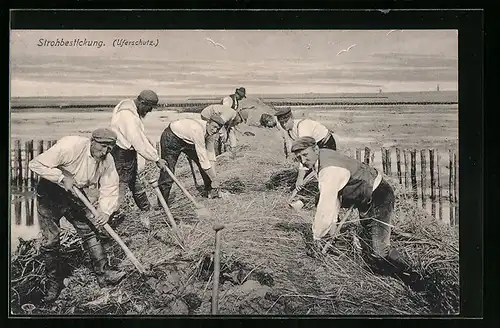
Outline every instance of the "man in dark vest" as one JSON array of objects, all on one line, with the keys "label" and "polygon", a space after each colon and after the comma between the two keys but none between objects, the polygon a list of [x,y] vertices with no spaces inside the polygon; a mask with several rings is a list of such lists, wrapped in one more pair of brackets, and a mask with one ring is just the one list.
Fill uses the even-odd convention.
[{"label": "man in dark vest", "polygon": [[304,166],[317,172],[319,187],[319,199],[312,228],[314,241],[319,241],[328,234],[333,237],[336,233],[339,209],[353,206],[358,209],[362,225],[367,233],[367,238],[363,238],[365,244],[371,251],[370,262],[378,266],[390,264],[390,269],[395,269],[396,271],[407,270],[408,266],[401,260],[398,252],[390,246],[391,224],[391,216],[394,206],[395,198],[393,189],[376,169],[331,149],[319,148],[314,138],[307,136],[296,139],[292,144],[291,151]]},{"label": "man in dark vest", "polygon": [[222,99],[221,104],[230,107],[235,110],[239,110],[239,101],[246,97],[246,91],[244,87],[240,87],[235,90],[235,93],[228,96]]}]

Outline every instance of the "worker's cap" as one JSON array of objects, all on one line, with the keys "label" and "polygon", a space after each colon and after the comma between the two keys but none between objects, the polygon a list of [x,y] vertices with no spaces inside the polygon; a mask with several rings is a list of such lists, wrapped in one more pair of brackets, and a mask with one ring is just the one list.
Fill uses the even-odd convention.
[{"label": "worker's cap", "polygon": [[237,88],[235,91],[235,93],[239,95],[243,98],[246,98],[246,91],[244,87],[239,87],[241,88]]},{"label": "worker's cap", "polygon": [[313,146],[317,144],[316,143],[315,139],[309,136],[304,136],[306,137],[301,137],[296,140],[292,143],[291,150],[291,152],[298,152]]},{"label": "worker's cap", "polygon": [[115,145],[117,138],[117,136],[115,132],[110,129],[106,128],[98,128],[92,132],[92,140],[102,144]]},{"label": "worker's cap", "polygon": [[159,100],[157,95],[154,91],[150,90],[144,90],[139,94],[138,99],[139,101],[145,105],[150,106],[155,106],[157,105]]},{"label": "worker's cap", "polygon": [[289,107],[286,107],[278,109],[274,115],[278,118],[286,118],[290,116],[291,116],[291,108]]},{"label": "worker's cap", "polygon": [[214,122],[218,123],[219,126],[222,126],[226,124],[226,123],[222,118],[220,115],[213,115],[210,117],[210,121],[214,121]]}]

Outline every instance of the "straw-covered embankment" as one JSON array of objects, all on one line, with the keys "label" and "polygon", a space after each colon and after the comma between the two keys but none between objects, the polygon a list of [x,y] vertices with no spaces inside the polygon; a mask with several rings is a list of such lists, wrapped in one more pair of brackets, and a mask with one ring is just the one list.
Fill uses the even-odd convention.
[{"label": "straw-covered embankment", "polygon": [[[20,305],[34,302],[30,297],[36,294],[32,289],[43,290],[42,262],[26,265],[28,257],[35,261],[37,252],[29,243],[21,243],[18,256],[13,259],[12,285],[13,303],[16,313],[89,313],[171,315],[180,314],[209,315],[212,283],[214,239],[213,222],[221,222],[227,226],[222,232],[222,252],[219,302],[220,314],[309,314],[336,315],[389,314],[393,315],[416,314],[453,314],[458,312],[458,229],[439,224],[412,203],[411,197],[389,178],[397,193],[391,242],[413,266],[419,277],[416,281],[409,282],[397,277],[385,276],[372,272],[352,242],[360,228],[357,214],[354,210],[337,241],[326,254],[318,253],[311,245],[311,222],[314,212],[315,183],[311,182],[302,194],[306,206],[300,211],[293,210],[286,204],[297,173],[292,163],[285,163],[279,138],[274,135],[276,131],[252,126],[243,128],[257,134],[239,136],[243,146],[234,160],[224,154],[218,158],[218,170],[224,190],[223,198],[214,200],[201,198],[194,184],[189,167],[182,155],[175,173],[189,191],[208,208],[211,214],[211,219],[197,219],[193,206],[177,187],[173,187],[173,204],[171,210],[181,231],[186,249],[181,249],[173,239],[163,211],[159,208],[147,213],[140,213],[132,202],[126,220],[116,227],[116,231],[140,261],[156,275],[148,277],[140,277],[119,246],[111,240],[106,243],[111,263],[129,272],[126,278],[115,288],[100,289],[92,275],[78,242],[71,245],[77,250],[69,254],[68,265],[73,266],[59,300],[49,306],[37,302],[34,309],[22,310]],[[158,176],[157,168],[148,164],[140,176],[146,181]],[[152,231],[148,231],[140,224],[140,217],[150,217]],[[157,203],[151,190],[149,195],[152,202]],[[196,171],[198,183],[203,181]]]}]

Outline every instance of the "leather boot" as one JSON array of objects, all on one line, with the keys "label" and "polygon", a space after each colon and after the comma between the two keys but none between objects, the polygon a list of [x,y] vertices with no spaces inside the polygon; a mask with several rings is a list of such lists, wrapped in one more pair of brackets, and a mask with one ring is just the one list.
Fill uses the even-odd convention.
[{"label": "leather boot", "polygon": [[61,291],[64,287],[63,283],[63,279],[61,275],[59,249],[57,248],[47,248],[41,247],[40,251],[45,263],[45,274],[47,279],[46,284],[46,295],[44,299],[45,303],[51,303],[55,301],[59,296]]},{"label": "leather boot", "polygon": [[97,277],[98,282],[101,287],[113,286],[119,283],[124,277],[126,273],[125,272],[112,270],[106,268],[107,261],[104,249],[100,243],[95,236],[85,241],[86,248],[89,252],[91,258],[94,271]]}]

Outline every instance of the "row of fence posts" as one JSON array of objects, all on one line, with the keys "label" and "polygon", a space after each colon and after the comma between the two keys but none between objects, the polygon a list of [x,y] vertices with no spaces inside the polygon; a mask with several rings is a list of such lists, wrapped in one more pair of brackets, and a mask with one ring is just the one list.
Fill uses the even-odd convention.
[{"label": "row of fence posts", "polygon": [[[439,164],[441,159],[439,151],[432,149],[411,150],[396,148],[396,172],[392,171],[392,148],[381,148],[382,170],[385,175],[396,177],[400,184],[411,191],[413,199],[417,202],[421,198],[422,208],[426,208],[428,196],[427,172],[430,176],[430,191],[431,215],[443,221],[443,201],[446,201],[443,192],[442,184],[443,180],[443,173]],[[35,143],[32,139],[23,143],[19,140],[15,140],[12,149],[11,181],[12,185],[29,187],[34,185],[38,178],[28,167],[29,161],[54,145],[56,140],[45,141],[40,139]],[[449,215],[450,225],[458,224],[458,165],[456,152],[449,150],[448,173],[448,189]],[[374,163],[375,153],[368,147],[356,148],[355,153],[356,159],[370,165]],[[420,153],[420,198],[418,192],[417,171],[417,153]],[[429,168],[427,168],[427,153],[429,157]],[[159,151],[159,142],[155,145]]]},{"label": "row of fence posts", "polygon": [[[395,148],[396,156],[396,172],[393,171],[392,158],[392,148],[381,148],[381,154],[382,170],[384,174],[392,177],[396,176],[399,183],[407,189],[411,190],[413,199],[418,202],[419,198],[417,176],[417,154],[420,153],[420,196],[422,207],[426,210],[428,196],[427,192],[428,186],[427,173],[429,173],[430,179],[430,189],[431,215],[443,221],[443,201],[449,201],[449,217],[450,225],[454,225],[458,224],[458,162],[457,153],[452,150],[448,150],[448,197],[444,197],[442,184],[443,180],[443,173],[439,164],[441,160],[441,156],[438,150],[432,149],[405,149]],[[364,147],[364,156],[362,157],[363,148],[356,148],[355,153],[356,159],[365,163],[373,165],[374,161],[374,153],[370,148]],[[429,157],[429,168],[427,168],[427,153]],[[404,170],[401,168],[404,164]]]},{"label": "row of fence posts", "polygon": [[32,140],[28,140],[23,143],[19,140],[15,140],[12,147],[11,156],[13,156],[13,160],[11,160],[11,183],[17,186],[32,186],[38,179],[34,173],[28,167],[29,162],[36,156],[53,146],[58,140],[48,140],[50,141],[38,140],[36,143]]}]

